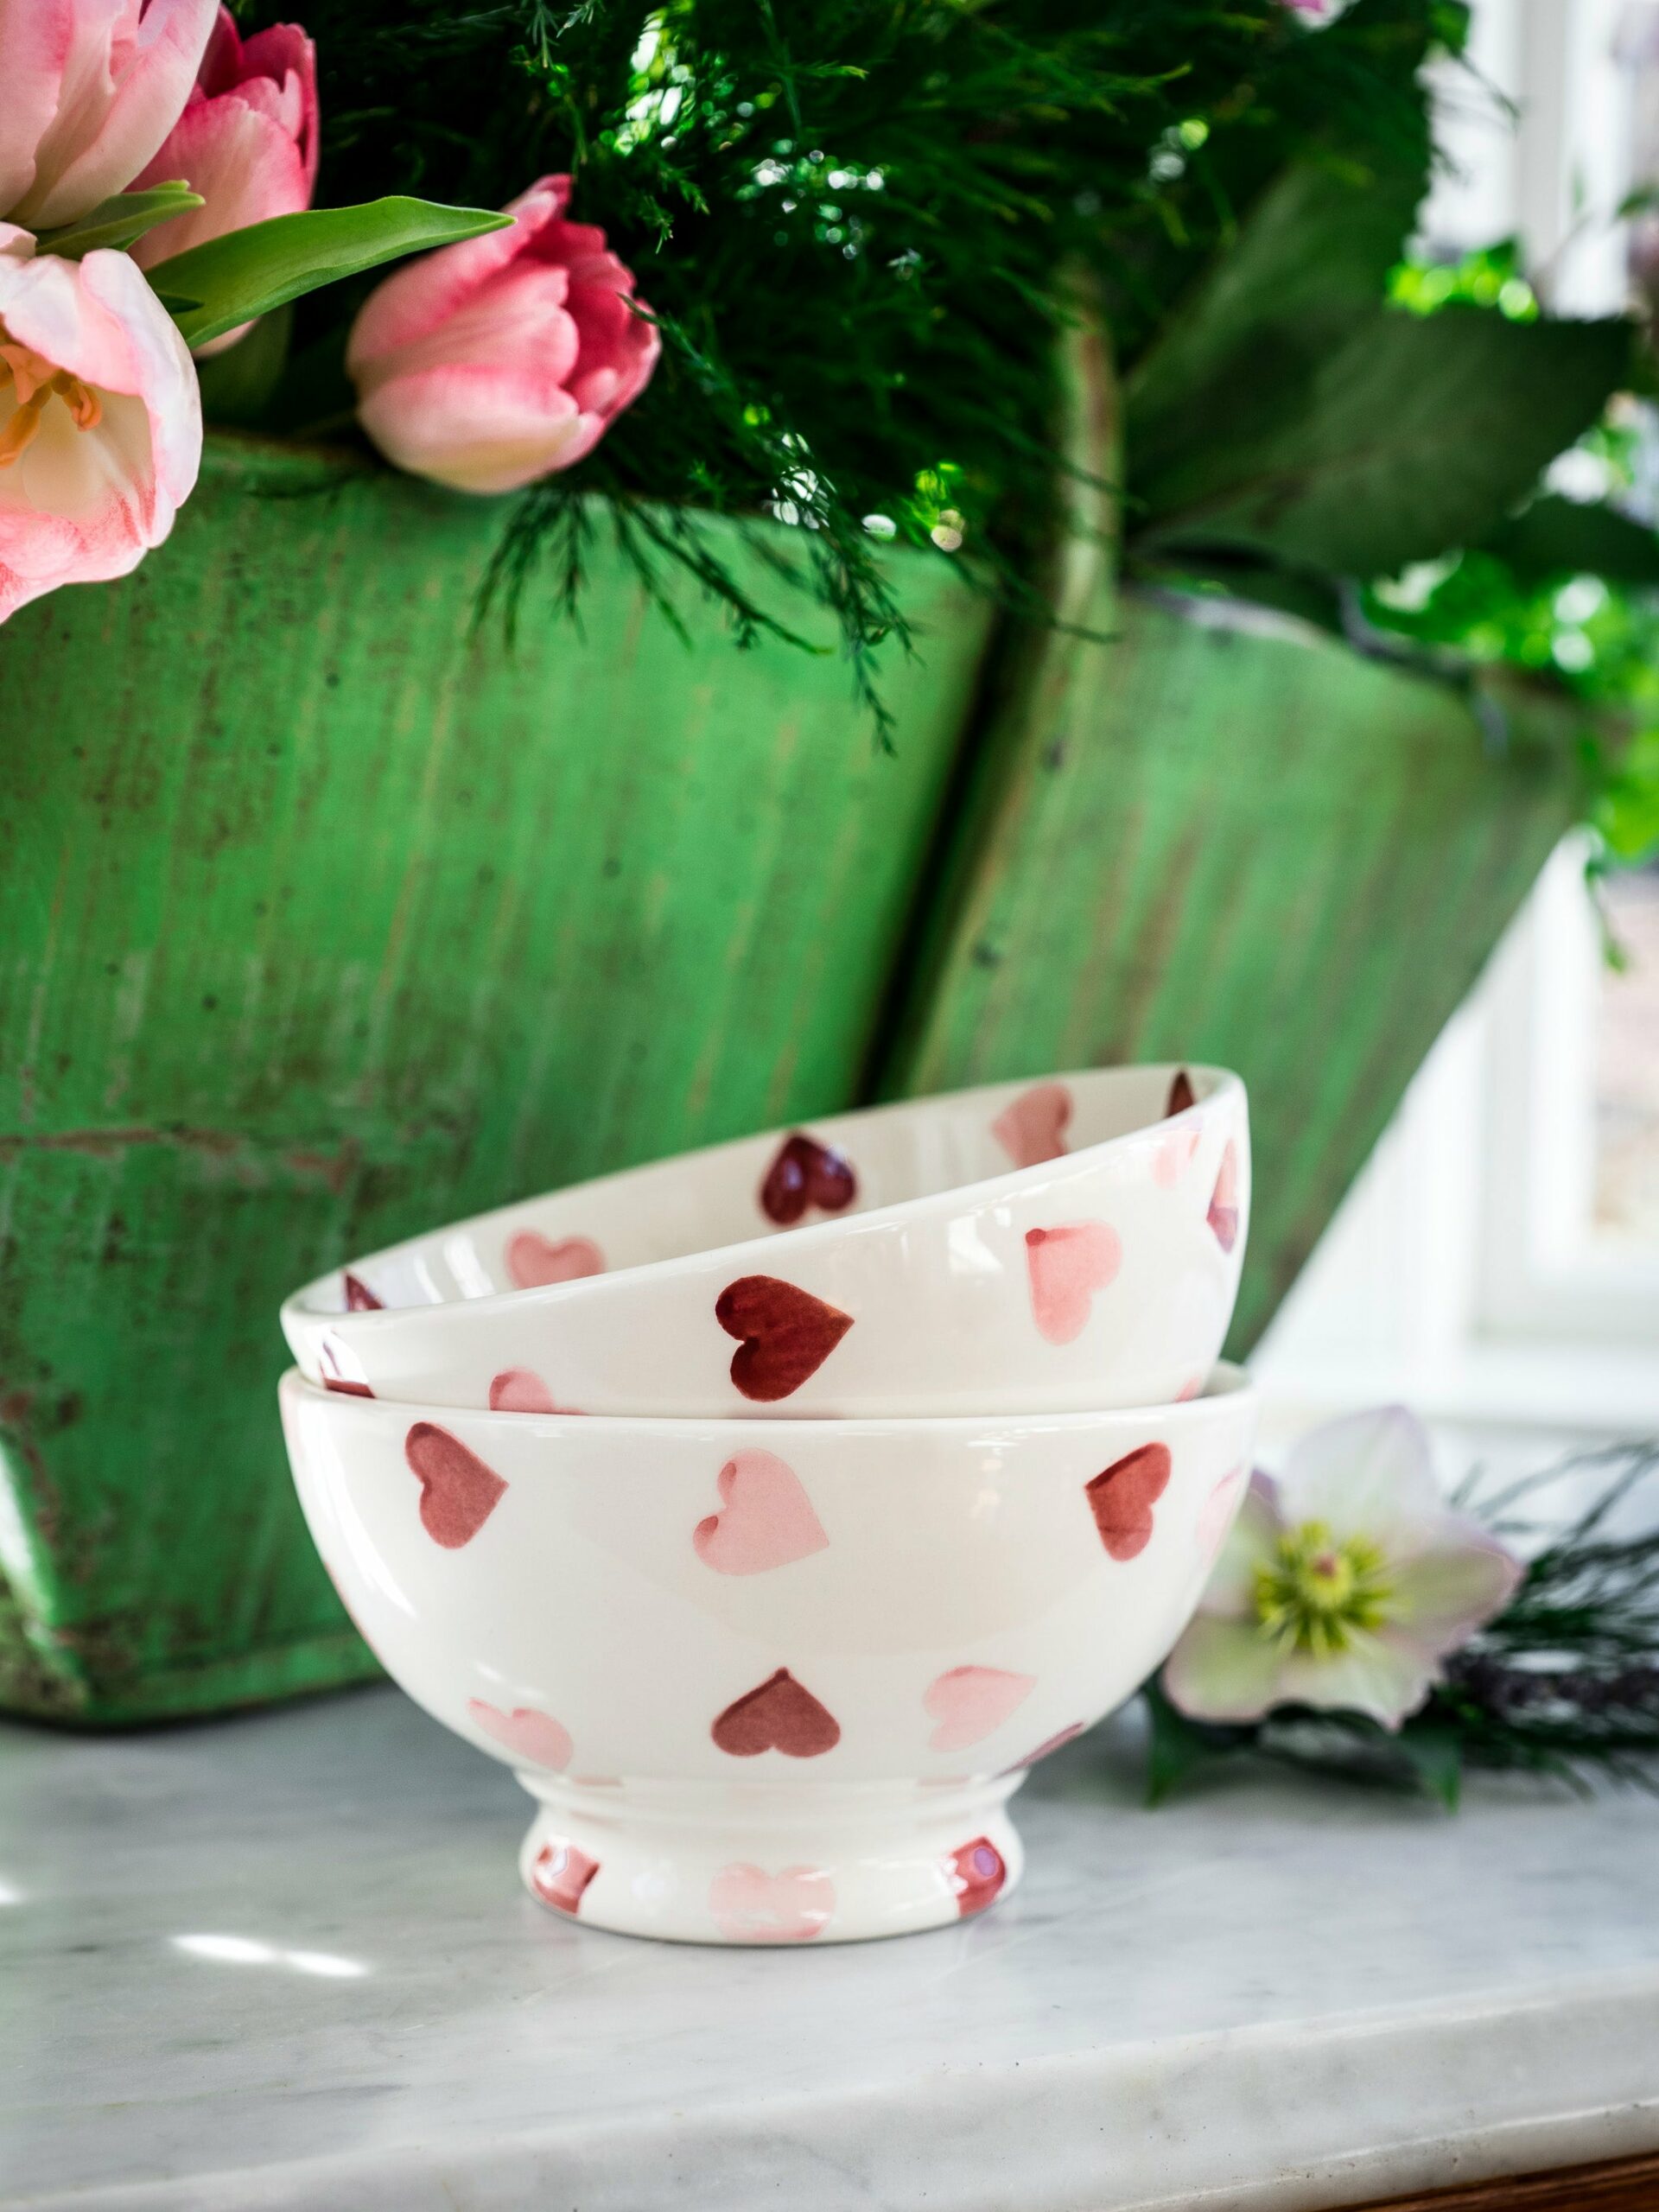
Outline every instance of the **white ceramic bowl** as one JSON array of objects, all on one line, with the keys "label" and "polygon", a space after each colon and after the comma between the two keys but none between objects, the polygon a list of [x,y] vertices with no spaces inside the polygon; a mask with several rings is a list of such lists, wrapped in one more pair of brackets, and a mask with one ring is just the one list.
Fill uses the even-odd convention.
[{"label": "white ceramic bowl", "polygon": [[520,1856],[524,1880],[543,1903],[605,1929],[685,1940],[753,1942],[850,1940],[945,1923],[983,1908],[1018,1878],[1022,1852],[1004,1804],[1033,1761],[1123,1700],[1163,1658],[1191,1614],[1245,1487],[1256,1413],[1239,1370],[1222,1368],[1200,1399],[1158,1409],[1042,1417],[878,1422],[639,1422],[431,1410],[323,1392],[290,1373],[281,1402],[299,1492],[317,1547],[351,1614],[392,1676],[435,1718],[514,1770],[540,1807]]},{"label": "white ceramic bowl", "polygon": [[336,1390],[451,1407],[696,1418],[750,1415],[905,1417],[1161,1404],[1198,1389],[1219,1353],[1236,1296],[1249,1216],[1249,1156],[1244,1087],[1224,1071],[1163,1066],[1093,1071],[893,1105],[741,1141],[575,1186],[409,1242],[321,1280],[286,1301],[283,1325],[303,1373]]}]

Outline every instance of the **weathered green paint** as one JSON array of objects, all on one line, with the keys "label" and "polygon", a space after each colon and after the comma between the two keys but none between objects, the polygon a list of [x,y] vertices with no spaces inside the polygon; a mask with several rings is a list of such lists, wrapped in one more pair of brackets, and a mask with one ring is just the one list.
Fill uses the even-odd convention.
[{"label": "weathered green paint", "polygon": [[287,1478],[275,1410],[280,1295],[343,1255],[522,1192],[852,1099],[967,715],[987,616],[937,561],[895,560],[924,658],[889,670],[897,756],[878,754],[841,662],[772,645],[739,654],[717,620],[692,601],[688,651],[599,539],[580,635],[530,604],[511,655],[494,621],[473,634],[474,590],[499,528],[499,511],[346,462],[220,441],[169,544],[122,585],[65,591],[23,612],[0,637],[0,1702],[84,1722],[159,1717],[346,1680],[371,1669],[314,1557]]},{"label": "weathered green paint", "polygon": [[1052,634],[1035,642],[987,735],[885,1081],[888,1091],[922,1091],[1066,1065],[1185,1056],[1236,1067],[1249,1087],[1255,1167],[1249,1255],[1232,1339],[1243,1351],[1258,1337],[1421,1062],[1574,812],[1573,750],[1536,700],[1506,701],[1506,745],[1497,753],[1462,694],[1357,652],[1318,630],[1256,609],[1123,594],[1110,611],[1111,644]]}]

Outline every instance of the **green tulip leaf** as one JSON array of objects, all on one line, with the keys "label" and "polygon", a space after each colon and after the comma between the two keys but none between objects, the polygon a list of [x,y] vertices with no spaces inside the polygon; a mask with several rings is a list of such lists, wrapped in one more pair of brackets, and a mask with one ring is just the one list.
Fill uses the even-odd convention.
[{"label": "green tulip leaf", "polygon": [[158,294],[191,299],[196,306],[172,310],[184,339],[194,348],[319,287],[412,253],[457,242],[508,226],[512,219],[490,211],[441,206],[407,197],[392,196],[356,207],[317,210],[277,217],[200,245],[154,266],[147,274]]},{"label": "green tulip leaf", "polygon": [[202,198],[181,180],[111,195],[73,223],[38,234],[37,251],[61,258],[77,259],[96,249],[125,250],[155,226],[205,204]]}]

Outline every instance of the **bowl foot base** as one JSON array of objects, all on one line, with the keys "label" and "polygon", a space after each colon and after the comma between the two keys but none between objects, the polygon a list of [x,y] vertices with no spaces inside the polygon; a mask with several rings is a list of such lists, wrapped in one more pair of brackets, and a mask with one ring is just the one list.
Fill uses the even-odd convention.
[{"label": "bowl foot base", "polygon": [[593,1927],[668,1940],[724,1944],[795,1944],[864,1940],[956,1923],[982,1911],[1014,1887],[1023,1867],[1023,1847],[1004,1808],[1015,1782],[1010,1777],[926,1788],[910,1782],[839,1785],[569,1782],[521,1772],[519,1779],[541,1804],[520,1853],[520,1875],[537,1902]]}]

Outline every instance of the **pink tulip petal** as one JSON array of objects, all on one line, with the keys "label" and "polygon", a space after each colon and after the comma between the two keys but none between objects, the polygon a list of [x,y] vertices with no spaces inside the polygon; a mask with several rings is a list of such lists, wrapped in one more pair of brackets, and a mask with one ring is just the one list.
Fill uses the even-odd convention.
[{"label": "pink tulip petal", "polygon": [[[217,16],[214,0],[45,0],[60,60],[54,111],[33,149],[30,182],[5,213],[35,230],[72,221],[111,194],[126,188],[157,151],[185,105]],[[0,73],[10,104],[10,67],[13,17],[41,5],[41,0],[3,0],[5,13],[0,19]],[[24,77],[26,97],[31,103],[38,94],[37,67],[31,59]],[[26,54],[35,54],[35,41],[25,40]]]},{"label": "pink tulip petal", "polygon": [[214,237],[306,207],[309,194],[299,148],[280,124],[237,93],[194,103],[186,110],[159,155],[137,182],[143,186],[180,178],[202,196],[206,205],[156,226],[131,248],[133,257],[146,269]]},{"label": "pink tulip petal", "polygon": [[1284,1516],[1292,1526],[1311,1520],[1323,1522],[1338,1542],[1357,1534],[1388,1547],[1391,1532],[1407,1530],[1424,1516],[1438,1516],[1445,1504],[1433,1473],[1428,1438],[1421,1422],[1406,1408],[1395,1406],[1363,1412],[1322,1425],[1296,1443],[1280,1481]]},{"label": "pink tulip petal", "polygon": [[1224,1721],[1255,1720],[1282,1698],[1279,1651],[1252,1622],[1200,1613],[1191,1622],[1177,1643],[1164,1668],[1161,1685],[1173,1703],[1192,1718]]},{"label": "pink tulip petal", "polygon": [[540,180],[510,206],[514,227],[444,249],[397,270],[375,289],[356,321],[347,348],[347,367],[358,388],[360,420],[371,437],[395,464],[459,490],[484,493],[509,491],[580,461],[647,383],[661,350],[658,333],[630,303],[634,280],[595,227],[562,220],[571,181],[553,175]]},{"label": "pink tulip petal", "polygon": [[17,607],[65,582],[106,580],[126,574],[169,531],[178,506],[194,486],[202,443],[200,404],[194,368],[176,328],[127,254],[100,249],[77,264],[47,256],[22,261],[0,254],[0,315],[13,340],[90,385],[100,403],[101,418],[94,427],[77,429],[67,406],[54,397],[45,408],[35,438],[0,476],[0,621]]},{"label": "pink tulip petal", "polygon": [[378,286],[356,319],[348,346],[346,366],[354,378],[372,364],[432,336],[469,304],[473,296],[492,278],[529,251],[540,227],[556,213],[569,191],[569,178],[545,178],[511,204],[505,212],[515,216],[514,227],[489,232],[403,264]]},{"label": "pink tulip petal", "polygon": [[363,402],[359,411],[367,433],[396,465],[461,491],[496,493],[516,489],[553,470],[569,466],[590,447],[597,433],[592,418],[582,416],[569,392],[547,387],[541,378],[477,363],[432,368],[390,381]]}]

